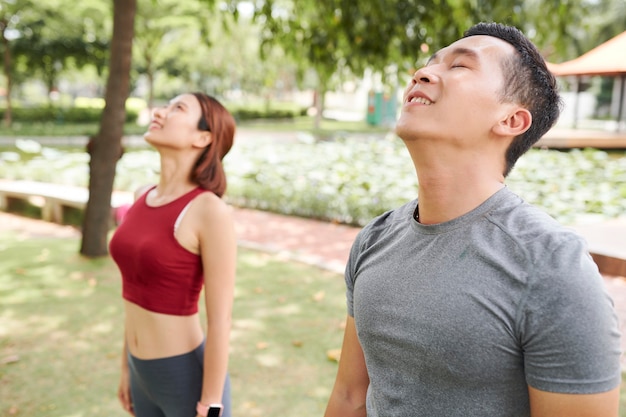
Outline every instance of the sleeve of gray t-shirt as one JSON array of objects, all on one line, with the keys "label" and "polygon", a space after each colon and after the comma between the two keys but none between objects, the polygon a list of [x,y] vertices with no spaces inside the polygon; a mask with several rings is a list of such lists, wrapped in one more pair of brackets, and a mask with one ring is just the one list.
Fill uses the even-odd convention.
[{"label": "sleeve of gray t-shirt", "polygon": [[611,299],[607,292],[602,278],[587,251],[584,241],[572,234],[551,251],[547,251],[530,275],[526,296],[520,306],[518,319],[520,343],[524,353],[524,363],[527,383],[534,388],[545,391],[565,393],[592,393],[608,391],[618,386],[621,378],[619,365],[621,353],[618,322]]},{"label": "sleeve of gray t-shirt", "polygon": [[353,242],[345,270],[346,292],[347,310],[348,316],[354,317],[353,299],[354,285],[356,270],[356,266],[364,237],[368,232],[369,228],[367,226],[360,231]]}]

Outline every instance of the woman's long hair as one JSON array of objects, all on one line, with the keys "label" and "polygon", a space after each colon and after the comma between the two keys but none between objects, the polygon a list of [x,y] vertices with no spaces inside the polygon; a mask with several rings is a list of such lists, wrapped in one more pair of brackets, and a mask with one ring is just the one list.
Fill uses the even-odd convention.
[{"label": "woman's long hair", "polygon": [[235,131],[235,121],[233,117],[226,108],[213,97],[203,93],[196,92],[192,94],[197,98],[200,105],[202,113],[198,125],[198,129],[211,132],[212,137],[212,141],[202,152],[194,165],[191,174],[191,180],[203,188],[212,192],[221,198],[225,192],[227,183],[226,179],[226,175],[222,164],[222,160],[232,147]]}]

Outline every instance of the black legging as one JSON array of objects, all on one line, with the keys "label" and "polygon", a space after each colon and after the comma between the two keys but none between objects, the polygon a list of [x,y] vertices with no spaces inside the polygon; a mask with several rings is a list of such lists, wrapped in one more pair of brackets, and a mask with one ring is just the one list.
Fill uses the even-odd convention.
[{"label": "black legging", "polygon": [[[193,351],[186,354],[166,358],[147,360],[139,359],[129,354],[129,362],[132,403],[136,417],[196,417],[196,404],[199,400],[201,395],[203,371],[204,342]],[[222,401],[224,405],[223,417],[231,417],[230,388],[230,382],[227,374]]]}]

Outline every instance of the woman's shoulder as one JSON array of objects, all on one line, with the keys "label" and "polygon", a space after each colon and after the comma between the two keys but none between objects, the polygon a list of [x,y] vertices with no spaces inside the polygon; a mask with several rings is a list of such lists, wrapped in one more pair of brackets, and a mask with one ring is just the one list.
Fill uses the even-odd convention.
[{"label": "woman's shoulder", "polygon": [[197,214],[203,219],[213,221],[218,220],[228,220],[232,218],[232,207],[221,198],[212,192],[208,191],[199,194],[195,197],[193,205]]},{"label": "woman's shoulder", "polygon": [[204,204],[210,205],[212,207],[226,207],[229,205],[225,201],[214,193],[209,190],[201,190],[194,199],[195,200]]}]

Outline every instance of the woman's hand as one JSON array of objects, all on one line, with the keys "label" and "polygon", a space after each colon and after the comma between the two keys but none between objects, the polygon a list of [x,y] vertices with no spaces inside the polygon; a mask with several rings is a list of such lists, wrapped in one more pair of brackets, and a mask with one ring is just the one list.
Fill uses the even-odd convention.
[{"label": "woman's hand", "polygon": [[134,412],[131,395],[130,386],[130,376],[128,370],[122,371],[122,373],[118,389],[118,398],[124,410],[134,416]]}]

